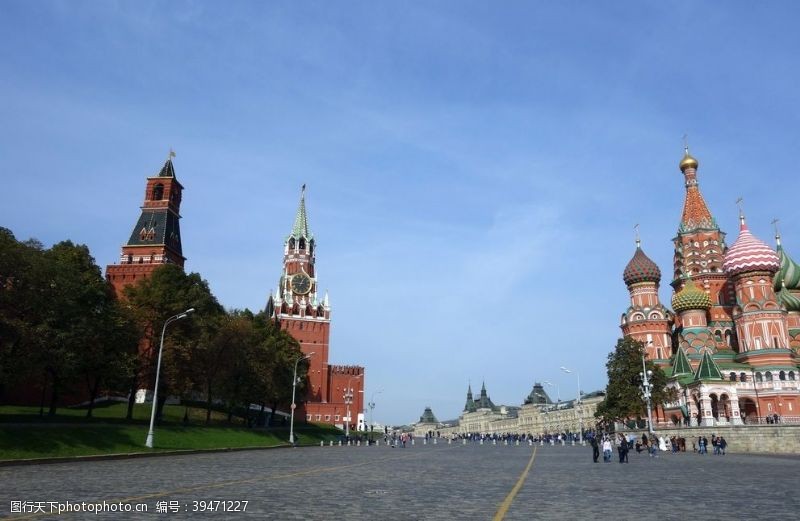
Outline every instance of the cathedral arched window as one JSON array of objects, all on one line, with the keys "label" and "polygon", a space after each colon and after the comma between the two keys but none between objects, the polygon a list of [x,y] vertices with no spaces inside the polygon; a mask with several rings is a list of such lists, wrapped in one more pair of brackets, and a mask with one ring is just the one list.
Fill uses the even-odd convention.
[{"label": "cathedral arched window", "polygon": [[723,342],[722,341],[722,334],[720,330],[716,330],[714,334],[715,338],[715,340],[719,343]]},{"label": "cathedral arched window", "polygon": [[153,187],[152,196],[152,200],[157,201],[159,201],[163,199],[164,190],[164,186],[162,183],[158,183]]},{"label": "cathedral arched window", "polygon": [[746,373],[742,372],[741,372],[739,376],[739,380],[746,383],[747,379]]},{"label": "cathedral arched window", "polygon": [[779,380],[784,381],[786,380],[786,375],[785,371],[780,371],[779,376]]},{"label": "cathedral arched window", "polygon": [[298,246],[299,244],[299,249],[304,250],[305,250],[306,243],[304,238],[300,238],[299,241]]},{"label": "cathedral arched window", "polygon": [[289,249],[291,250],[295,249],[295,240],[294,238],[290,238],[289,243]]},{"label": "cathedral arched window", "polygon": [[763,382],[763,378],[762,373],[758,372],[754,374],[757,382]]},{"label": "cathedral arched window", "polygon": [[767,382],[769,382],[773,381],[773,375],[771,371],[767,371],[765,374],[765,378]]},{"label": "cathedral arched window", "polygon": [[788,379],[791,381],[794,381],[795,379],[795,372],[793,371],[789,371],[788,375]]},{"label": "cathedral arched window", "polygon": [[730,380],[732,381],[736,381],[737,379],[736,373],[735,372],[731,372],[729,376]]}]

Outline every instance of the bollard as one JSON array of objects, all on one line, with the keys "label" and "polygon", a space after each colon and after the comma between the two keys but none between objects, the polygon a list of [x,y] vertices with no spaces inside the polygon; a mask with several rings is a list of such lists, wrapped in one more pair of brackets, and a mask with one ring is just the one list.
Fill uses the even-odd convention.
[{"label": "bollard", "polygon": [[341,439],[338,443],[338,446],[342,447],[340,446],[342,446],[342,442]]},{"label": "bollard", "polygon": [[427,439],[424,439],[423,441],[423,445],[427,445]]},{"label": "bollard", "polygon": [[449,446],[452,442],[452,440],[450,439],[448,439],[448,444]]},{"label": "bollard", "polygon": [[412,446],[415,445],[415,439],[412,438],[411,440],[411,444]]},{"label": "bollard", "polygon": [[529,446],[532,446],[533,444],[532,440],[529,437],[528,442],[529,442]]},{"label": "bollard", "polygon": [[324,447],[324,441],[320,441],[320,447]]},{"label": "bollard", "polygon": [[333,444],[333,440],[330,440],[329,442],[329,446],[331,446],[332,448]]},{"label": "bollard", "polygon": [[360,446],[361,444],[361,440],[358,440],[357,442],[357,446]]},{"label": "bollard", "polygon": [[508,445],[508,440],[504,440],[504,445],[508,446],[506,445]]},{"label": "bollard", "polygon": [[466,445],[466,439],[462,439],[462,445]]},{"label": "bollard", "polygon": [[438,444],[438,439],[436,438],[433,439],[433,443],[434,445]]},{"label": "bollard", "polygon": [[482,439],[480,439],[480,445],[483,445],[484,444],[484,440]]},{"label": "bollard", "polygon": [[543,446],[544,443],[542,438],[540,441],[540,446]]},{"label": "bollard", "polygon": [[519,446],[520,444],[519,440],[516,440],[516,445]]},{"label": "bollard", "polygon": [[493,440],[493,445],[496,445],[497,444],[496,440]]},{"label": "bollard", "polygon": [[576,441],[572,440],[572,446],[575,446],[575,442]]}]

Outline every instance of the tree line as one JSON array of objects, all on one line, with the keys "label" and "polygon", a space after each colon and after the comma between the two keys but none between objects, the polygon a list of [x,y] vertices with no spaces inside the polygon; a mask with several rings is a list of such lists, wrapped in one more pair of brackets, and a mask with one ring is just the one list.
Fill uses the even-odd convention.
[{"label": "tree line", "polygon": [[[290,403],[294,363],[301,355],[299,344],[263,312],[224,309],[199,274],[184,272],[180,267],[168,264],[158,267],[151,276],[127,287],[118,299],[86,246],[64,241],[47,248],[35,240],[18,241],[9,229],[0,228],[0,403],[8,402],[6,397],[40,389],[42,407],[53,416],[66,397],[85,397],[89,418],[98,397],[104,394],[128,397],[127,418],[132,418],[137,389],[153,389],[156,359],[164,320],[189,308],[197,310],[189,318],[172,323],[166,331],[159,388],[159,417],[167,396],[176,396],[185,402],[204,402],[207,423],[213,408],[224,407],[230,422],[236,411],[242,411],[249,424],[264,424],[266,407],[274,411]],[[298,395],[302,397],[307,367],[305,361],[297,368],[301,383]],[[251,414],[251,403],[260,407]]]}]

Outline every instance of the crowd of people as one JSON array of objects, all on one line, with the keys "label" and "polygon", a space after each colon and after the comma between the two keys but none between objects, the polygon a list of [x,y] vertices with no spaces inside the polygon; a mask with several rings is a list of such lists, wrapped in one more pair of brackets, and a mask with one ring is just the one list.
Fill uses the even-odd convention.
[{"label": "crowd of people", "polygon": [[[591,433],[586,436],[593,451],[593,460],[596,464],[602,451],[604,462],[611,462],[614,449],[616,448],[620,463],[628,463],[628,451],[634,450],[638,453],[646,452],[652,457],[658,457],[659,452],[668,452],[675,454],[687,451],[686,438],[675,436],[668,437],[643,434],[640,439],[630,433],[627,437],[624,433],[598,435]],[[714,455],[726,455],[727,443],[723,436],[717,436],[712,433],[711,440]],[[706,454],[709,441],[707,437],[700,435],[696,441],[692,441],[692,451],[699,454]]]}]

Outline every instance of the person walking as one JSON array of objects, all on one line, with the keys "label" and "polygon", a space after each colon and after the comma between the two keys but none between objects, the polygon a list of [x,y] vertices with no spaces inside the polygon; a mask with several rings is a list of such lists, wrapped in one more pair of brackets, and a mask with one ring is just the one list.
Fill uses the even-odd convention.
[{"label": "person walking", "polygon": [[722,455],[726,454],[727,441],[725,440],[723,436],[719,436],[718,441],[718,446],[720,451]]},{"label": "person walking", "polygon": [[619,463],[628,463],[628,454],[629,448],[627,440],[624,434],[620,434],[619,444],[618,448],[619,454]]},{"label": "person walking", "polygon": [[599,454],[599,445],[596,436],[592,436],[590,439],[590,444],[592,448],[593,460],[593,462],[597,463],[598,462]]}]

